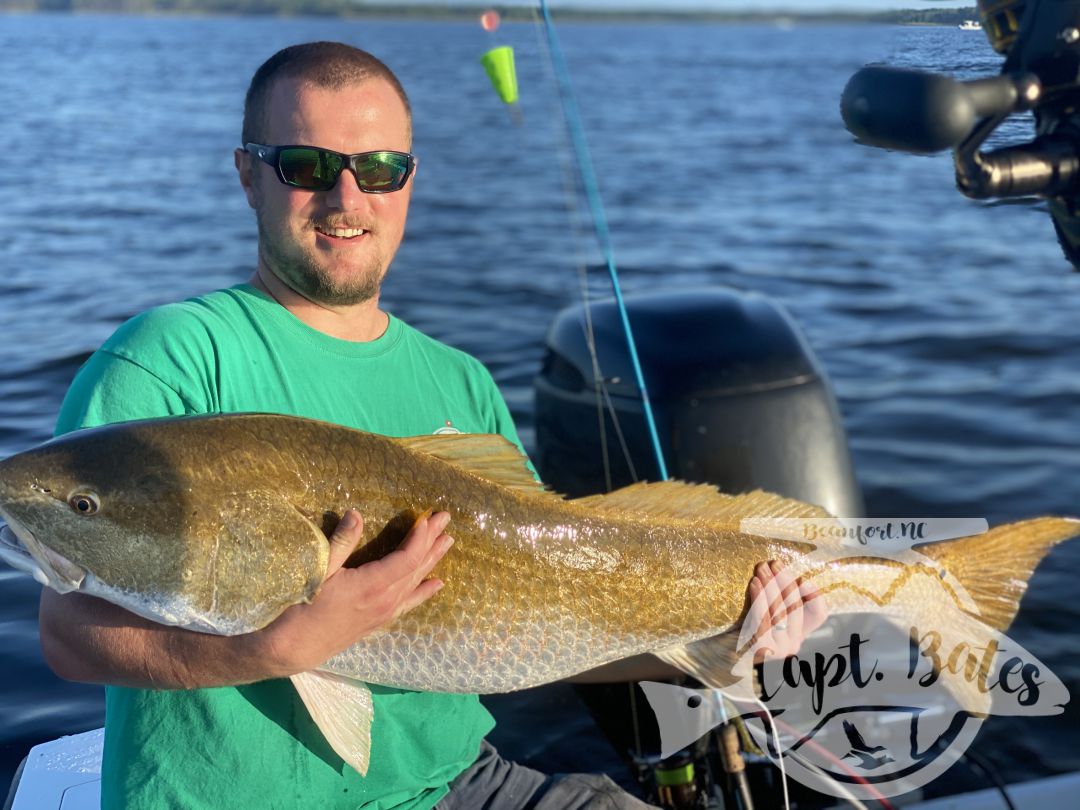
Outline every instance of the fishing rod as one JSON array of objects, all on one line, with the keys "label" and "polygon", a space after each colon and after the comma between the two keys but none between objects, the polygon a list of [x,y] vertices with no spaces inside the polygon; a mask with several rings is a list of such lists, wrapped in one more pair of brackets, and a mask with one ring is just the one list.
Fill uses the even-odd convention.
[{"label": "fishing rod", "polygon": [[[953,149],[957,188],[972,199],[1003,199],[1035,196],[1047,199],[1051,218],[1065,257],[1080,271],[1080,0],[978,0],[979,15],[990,46],[1005,57],[999,76],[962,82],[945,75],[878,65],[863,68],[850,79],[841,97],[841,112],[847,128],[865,145],[921,154]],[[1031,111],[1035,120],[1035,137],[1029,142],[983,151],[987,139],[1010,116]]]},{"label": "fishing rod", "polygon": [[655,459],[660,480],[668,480],[669,476],[659,438],[659,434],[623,296],[608,223],[579,108],[557,32],[546,0],[538,0],[549,51],[557,82],[563,112],[598,242],[607,268],[636,383],[642,399],[643,413]]}]

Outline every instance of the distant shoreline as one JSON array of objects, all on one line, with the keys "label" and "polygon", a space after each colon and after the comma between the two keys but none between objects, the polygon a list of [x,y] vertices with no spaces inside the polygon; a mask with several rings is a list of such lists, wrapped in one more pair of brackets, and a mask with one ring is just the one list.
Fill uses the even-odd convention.
[{"label": "distant shoreline", "polygon": [[[0,0],[0,13],[121,14],[136,16],[248,16],[364,18],[447,21],[475,20],[487,8],[497,8],[506,22],[531,22],[535,19],[533,9],[517,6],[501,8],[498,4],[460,7],[358,3],[347,0]],[[616,23],[818,24],[847,23],[954,26],[966,19],[977,19],[977,9],[929,9],[883,12],[736,12],[561,9],[552,15],[563,22]]]}]

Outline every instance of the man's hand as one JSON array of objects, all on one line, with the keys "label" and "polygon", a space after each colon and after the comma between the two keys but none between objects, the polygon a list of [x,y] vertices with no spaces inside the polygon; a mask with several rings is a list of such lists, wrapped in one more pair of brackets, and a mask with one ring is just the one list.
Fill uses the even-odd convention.
[{"label": "man's hand", "polygon": [[157,689],[201,688],[240,684],[295,674],[321,665],[327,659],[431,597],[443,584],[438,580],[424,580],[454,542],[443,532],[450,517],[445,511],[417,522],[399,548],[381,559],[351,569],[342,566],[362,538],[362,520],[355,510],[348,511],[330,538],[328,574],[321,589],[310,604],[292,606],[263,630],[239,636],[216,636],[155,623],[105,601],[78,593],[60,595],[49,589],[43,589],[40,614],[41,641],[46,660],[58,676],[75,681]]},{"label": "man's hand", "polygon": [[754,663],[759,663],[766,658],[785,658],[796,653],[805,639],[827,619],[827,611],[816,587],[811,583],[798,580],[776,560],[757,564],[747,591],[748,612],[745,621],[754,631],[754,642],[760,644]]},{"label": "man's hand", "polygon": [[444,585],[439,579],[425,579],[455,542],[444,531],[450,520],[449,513],[440,512],[417,521],[400,547],[382,558],[351,569],[342,567],[362,538],[363,522],[357,510],[347,510],[330,539],[330,557],[327,576],[320,591],[310,604],[291,606],[252,639],[279,676],[287,676],[314,668],[376,630],[416,607],[435,594]]}]

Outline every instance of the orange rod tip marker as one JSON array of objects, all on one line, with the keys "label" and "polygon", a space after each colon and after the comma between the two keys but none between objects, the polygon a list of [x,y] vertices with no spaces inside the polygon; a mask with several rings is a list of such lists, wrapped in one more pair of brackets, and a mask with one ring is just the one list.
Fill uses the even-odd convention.
[{"label": "orange rod tip marker", "polygon": [[501,21],[501,17],[498,11],[493,9],[485,12],[481,15],[480,20],[481,27],[487,32],[492,33],[498,29]]}]

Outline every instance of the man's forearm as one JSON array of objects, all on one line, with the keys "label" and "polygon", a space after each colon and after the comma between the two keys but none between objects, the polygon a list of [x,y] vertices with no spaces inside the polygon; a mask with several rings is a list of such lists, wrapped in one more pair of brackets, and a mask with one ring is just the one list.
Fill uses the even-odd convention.
[{"label": "man's forearm", "polygon": [[46,588],[42,595],[40,613],[40,634],[43,653],[48,664],[60,677],[75,681],[141,688],[184,689],[232,685],[266,679],[282,673],[275,673],[269,661],[260,659],[255,635],[228,637],[199,633],[152,622],[102,600],[80,594],[60,595]]}]

